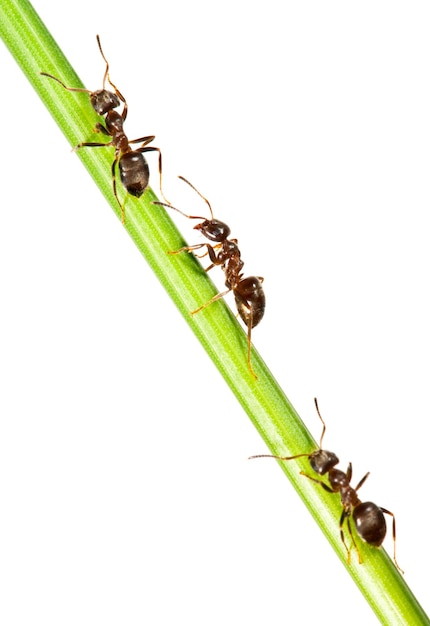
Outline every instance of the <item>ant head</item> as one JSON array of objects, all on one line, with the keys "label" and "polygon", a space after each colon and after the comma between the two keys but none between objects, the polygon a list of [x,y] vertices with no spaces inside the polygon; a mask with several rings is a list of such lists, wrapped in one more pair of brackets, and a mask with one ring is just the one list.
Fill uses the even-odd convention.
[{"label": "ant head", "polygon": [[312,453],[309,457],[309,461],[312,468],[315,472],[321,475],[325,474],[339,463],[338,457],[333,453],[329,451],[320,449]]},{"label": "ant head", "polygon": [[326,428],[324,421],[319,410],[317,398],[314,398],[314,401],[317,413],[323,425],[322,433],[320,439],[320,446],[318,450],[309,455],[309,461],[314,471],[321,475],[323,475],[338,464],[339,460],[335,453],[322,449],[322,444]]},{"label": "ant head", "polygon": [[90,93],[90,98],[91,104],[94,109],[99,115],[104,116],[105,114],[119,106],[121,102],[117,94],[104,89]]},{"label": "ant head", "polygon": [[[90,93],[91,104],[96,112],[102,116],[117,107],[123,102],[125,106],[124,120],[126,113],[126,104],[125,99],[111,80],[109,74],[109,64],[104,54],[101,44],[99,34],[96,38],[101,55],[106,65],[103,81],[103,89]],[[105,89],[106,79],[114,90],[114,93]]]},{"label": "ant head", "polygon": [[229,226],[221,221],[216,219],[206,220],[206,218],[203,222],[194,226],[194,229],[198,230],[208,239],[214,242],[220,243],[226,240],[230,234],[231,231]]},{"label": "ant head", "polygon": [[[91,104],[96,113],[103,116],[112,110],[120,106],[121,102],[124,104],[124,110],[122,116],[124,121],[127,113],[127,105],[125,99],[110,79],[108,71],[110,69],[101,47],[99,36],[97,34],[97,41],[102,56],[106,64],[105,74],[103,80],[103,89],[94,91],[94,92],[84,88],[79,88],[69,87],[62,82],[59,78],[45,72],[40,72],[41,75],[46,76],[56,81],[65,89],[72,92],[89,93]],[[105,89],[106,79],[114,90],[113,92]]]}]

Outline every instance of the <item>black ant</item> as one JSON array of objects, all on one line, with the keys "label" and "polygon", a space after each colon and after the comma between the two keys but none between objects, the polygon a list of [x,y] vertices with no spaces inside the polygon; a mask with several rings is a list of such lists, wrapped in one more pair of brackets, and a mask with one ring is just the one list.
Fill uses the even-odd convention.
[{"label": "black ant", "polygon": [[[149,184],[149,168],[143,153],[154,151],[158,152],[160,185],[160,189],[163,196],[162,187],[162,158],[160,148],[146,145],[154,140],[156,136],[147,136],[129,141],[123,130],[123,126],[127,116],[128,108],[127,103],[124,97],[112,82],[109,75],[109,65],[102,49],[99,36],[96,36],[99,49],[106,66],[103,81],[103,89],[92,92],[88,89],[67,87],[60,79],[45,72],[40,73],[56,81],[64,88],[69,91],[89,93],[91,104],[96,113],[105,117],[105,126],[101,123],[96,124],[95,130],[113,139],[108,143],[89,142],[83,142],[75,146],[75,150],[85,147],[100,147],[113,146],[115,150],[112,166],[112,181],[114,195],[120,207],[122,224],[125,222],[124,206],[118,198],[116,186],[116,165],[118,165],[121,181],[127,192],[138,198],[142,196]],[[133,151],[129,144],[142,143],[141,147]],[[106,78],[114,91],[105,90]],[[122,104],[124,105],[121,114],[114,110]]]},{"label": "black ant", "polygon": [[323,425],[319,448],[310,454],[303,453],[288,457],[283,457],[271,455],[256,455],[248,458],[275,458],[279,460],[286,461],[303,457],[307,457],[313,470],[321,476],[328,474],[329,486],[324,482],[309,475],[302,471],[300,473],[321,486],[330,493],[339,493],[342,505],[342,512],[339,524],[341,539],[347,553],[347,560],[349,564],[351,550],[346,544],[343,529],[343,525],[346,519],[349,534],[359,559],[359,563],[362,563],[361,556],[352,532],[350,520],[352,516],[358,534],[362,540],[375,547],[380,547],[384,540],[387,530],[384,513],[392,517],[393,559],[398,570],[403,574],[396,558],[396,532],[395,517],[392,512],[371,502],[361,502],[357,495],[358,490],[369,476],[369,472],[361,479],[355,489],[350,484],[352,476],[352,464],[349,463],[346,473],[334,467],[340,462],[337,455],[332,452],[322,449],[322,443],[326,428],[325,423],[320,413],[316,397],[314,401],[318,415]]},{"label": "black ant", "polygon": [[231,291],[233,292],[239,315],[247,327],[248,331],[248,354],[247,358],[249,369],[252,375],[257,378],[251,364],[251,330],[262,320],[265,309],[265,296],[262,285],[264,278],[253,276],[243,278],[241,271],[244,265],[238,245],[237,239],[229,239],[230,227],[223,222],[214,218],[212,208],[208,200],[183,176],[178,177],[188,184],[206,203],[209,208],[211,216],[210,220],[200,216],[188,215],[170,204],[159,202],[153,202],[175,210],[190,219],[199,219],[204,220],[195,226],[206,238],[215,243],[215,245],[204,243],[183,247],[178,250],[169,252],[172,254],[177,254],[184,251],[191,252],[206,247],[212,265],[205,269],[208,271],[214,267],[220,265],[225,273],[225,283],[227,290],[219,293],[190,314],[194,315],[214,302],[222,298]]}]

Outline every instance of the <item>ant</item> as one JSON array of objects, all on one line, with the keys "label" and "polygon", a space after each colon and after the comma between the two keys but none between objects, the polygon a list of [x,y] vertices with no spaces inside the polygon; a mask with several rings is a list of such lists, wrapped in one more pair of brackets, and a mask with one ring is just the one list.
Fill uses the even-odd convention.
[{"label": "ant", "polygon": [[[138,198],[142,196],[149,184],[149,167],[143,153],[154,151],[158,152],[160,187],[161,192],[164,198],[162,190],[162,158],[160,149],[156,147],[147,145],[155,139],[154,135],[139,138],[129,141],[123,130],[123,126],[127,116],[128,108],[125,98],[111,80],[109,74],[109,65],[101,46],[99,35],[96,35],[98,46],[106,67],[103,79],[103,89],[92,92],[88,89],[67,87],[59,78],[42,71],[41,75],[46,76],[56,81],[64,88],[69,91],[89,93],[91,104],[96,113],[105,117],[105,125],[101,123],[96,124],[95,131],[112,138],[110,142],[105,143],[95,142],[82,142],[75,146],[74,151],[84,147],[102,147],[111,146],[115,147],[114,158],[111,169],[112,177],[113,193],[120,207],[122,224],[125,222],[124,203],[121,203],[118,197],[116,185],[116,166],[118,165],[121,181],[127,192]],[[105,88],[106,78],[114,91],[110,91]],[[140,147],[134,150],[129,146],[136,143],[142,143]],[[123,104],[123,109],[121,113],[114,110]]]},{"label": "ant", "polygon": [[375,547],[380,547],[385,538],[387,530],[384,513],[392,517],[393,559],[398,570],[403,574],[396,558],[396,532],[395,517],[392,512],[371,502],[361,502],[357,495],[358,490],[369,476],[369,472],[361,479],[355,489],[350,484],[352,476],[352,464],[349,463],[346,473],[334,467],[340,462],[335,453],[322,449],[322,443],[326,428],[325,423],[320,413],[317,400],[314,398],[316,409],[323,426],[319,448],[310,454],[303,453],[288,457],[269,455],[256,455],[248,458],[275,458],[279,460],[286,461],[303,457],[307,457],[312,469],[321,476],[328,474],[328,484],[301,471],[300,474],[320,485],[329,493],[340,493],[342,512],[339,524],[341,539],[347,553],[347,562],[350,563],[351,550],[346,543],[343,530],[343,525],[346,519],[349,534],[358,556],[359,563],[362,563],[361,556],[352,532],[350,520],[352,516],[357,532],[363,541]]},{"label": "ant", "polygon": [[214,218],[212,207],[208,200],[183,176],[178,177],[188,184],[206,203],[210,210],[211,220],[200,216],[186,214],[169,203],[157,202],[153,203],[173,209],[190,219],[204,220],[193,228],[200,231],[208,239],[216,245],[205,243],[182,247],[178,250],[168,252],[173,255],[185,251],[190,252],[201,249],[206,246],[208,254],[212,264],[204,271],[208,271],[215,266],[221,266],[225,274],[225,283],[227,290],[219,293],[210,300],[190,313],[194,315],[232,291],[234,295],[239,315],[247,327],[248,352],[247,356],[248,366],[253,377],[257,378],[251,364],[251,330],[262,320],[265,309],[265,296],[262,285],[264,278],[253,276],[243,278],[241,271],[245,263],[241,259],[241,255],[237,239],[229,239],[230,227],[222,221]]}]

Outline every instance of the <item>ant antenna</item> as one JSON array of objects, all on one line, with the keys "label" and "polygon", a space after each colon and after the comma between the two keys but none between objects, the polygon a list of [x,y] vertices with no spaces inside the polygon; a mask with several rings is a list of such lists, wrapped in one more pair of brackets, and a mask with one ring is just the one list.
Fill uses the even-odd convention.
[{"label": "ant antenna", "polygon": [[66,86],[60,79],[46,72],[40,72],[40,75],[49,77],[57,82],[64,88],[68,91],[87,93],[91,94],[92,93],[90,90],[83,88],[74,88]]},{"label": "ant antenna", "polygon": [[213,213],[211,205],[209,201],[206,197],[202,195],[200,191],[196,190],[198,189],[184,177],[180,175],[177,177],[189,185],[206,203],[209,208],[211,216],[211,219],[213,219]]},{"label": "ant antenna", "polygon": [[323,428],[322,433],[320,439],[320,449],[322,449],[322,443],[324,435],[326,430],[326,426],[324,421],[319,410],[317,398],[315,396],[314,401],[317,413],[323,425]]},{"label": "ant antenna", "polygon": [[105,86],[106,78],[115,91],[115,92],[120,98],[123,103],[124,99],[122,95],[119,91],[115,84],[111,81],[109,74],[109,64],[106,58],[102,48],[100,38],[98,34],[97,33],[96,37],[99,49],[102,57],[106,64],[105,75],[104,73],[103,84],[103,89],[105,89]]},{"label": "ant antenna", "polygon": [[99,49],[102,57],[106,64],[105,75],[104,73],[103,84],[103,89],[105,89],[105,85],[106,79],[107,78],[110,84],[113,86],[110,80],[109,73],[109,64],[106,58],[102,49],[100,38],[98,34],[97,33],[96,37]]},{"label": "ant antenna", "polygon": [[[185,213],[181,210],[174,206],[169,203],[158,201],[153,201],[152,204],[166,207],[167,208],[172,209],[178,212],[185,217],[189,219],[199,219],[207,221],[208,220],[204,216],[194,215],[189,215]],[[196,188],[193,184],[188,181],[185,177],[179,175],[178,178],[186,183],[205,201],[209,208],[211,215],[211,220],[214,219],[211,205],[207,198],[202,195]]]},{"label": "ant antenna", "polygon": [[191,215],[186,214],[182,211],[176,207],[169,203],[160,201],[156,200],[158,201],[153,201],[152,204],[165,207],[176,211],[185,217],[191,219],[196,219],[207,220],[203,216]]}]

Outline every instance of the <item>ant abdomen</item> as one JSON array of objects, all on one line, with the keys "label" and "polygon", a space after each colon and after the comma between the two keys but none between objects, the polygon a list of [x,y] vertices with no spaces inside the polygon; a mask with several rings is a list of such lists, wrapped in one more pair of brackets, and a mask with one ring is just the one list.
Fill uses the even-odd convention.
[{"label": "ant abdomen", "polygon": [[355,507],[353,511],[353,517],[357,532],[363,540],[371,545],[378,547],[382,544],[386,535],[386,522],[382,510],[375,504],[371,502],[362,502]]},{"label": "ant abdomen", "polygon": [[146,160],[140,152],[135,151],[131,151],[122,155],[122,156],[118,163],[121,181],[128,193],[138,198],[141,197],[145,190],[147,189],[149,181],[149,168]]},{"label": "ant abdomen", "polygon": [[234,290],[234,294],[237,307],[240,317],[246,325],[251,320],[251,328],[253,328],[260,322],[264,315],[265,307],[265,296],[262,284],[263,280],[261,277],[251,276],[241,280],[236,286]]}]

